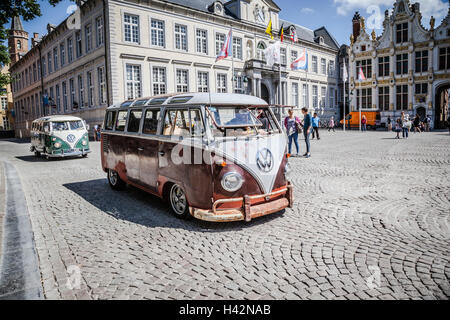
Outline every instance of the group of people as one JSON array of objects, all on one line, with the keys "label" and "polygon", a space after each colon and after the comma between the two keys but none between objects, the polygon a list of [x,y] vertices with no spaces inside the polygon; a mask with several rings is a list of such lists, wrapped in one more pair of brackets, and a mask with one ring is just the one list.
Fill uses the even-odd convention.
[{"label": "group of people", "polygon": [[[427,116],[422,122],[418,113],[412,121],[409,116],[409,115],[402,112],[401,117],[396,119],[395,124],[394,130],[396,133],[396,139],[400,139],[400,132],[402,132],[402,138],[408,139],[409,133],[413,128],[414,133],[419,132],[419,133],[427,131],[430,131],[430,126],[431,118]],[[392,130],[392,122],[389,116],[387,120],[388,122],[388,131]]]}]

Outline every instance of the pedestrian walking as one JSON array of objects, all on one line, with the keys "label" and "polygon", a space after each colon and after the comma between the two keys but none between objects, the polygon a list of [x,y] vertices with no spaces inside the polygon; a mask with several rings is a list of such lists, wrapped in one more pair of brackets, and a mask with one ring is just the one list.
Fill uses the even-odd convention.
[{"label": "pedestrian walking", "polygon": [[367,120],[365,115],[363,115],[362,118],[361,122],[362,126],[362,130],[363,132],[367,130]]},{"label": "pedestrian walking", "polygon": [[391,116],[388,116],[387,121],[388,126],[388,130],[389,132],[392,131],[392,121],[390,117]]},{"label": "pedestrian walking", "polygon": [[449,131],[449,135],[450,133],[450,112],[449,115],[447,119],[447,124]]},{"label": "pedestrian walking", "polygon": [[97,141],[100,141],[101,139],[101,125],[100,123],[97,127],[96,135],[97,137]]},{"label": "pedestrian walking", "polygon": [[317,114],[318,113],[314,113],[314,116],[312,118],[312,139],[316,138],[315,137],[315,133],[317,136],[317,140],[320,140],[319,131],[319,125],[320,119]]},{"label": "pedestrian walking", "polygon": [[402,130],[401,120],[399,117],[396,121],[395,126],[395,132],[397,133],[396,138],[396,139],[400,139],[400,133]]},{"label": "pedestrian walking", "polygon": [[98,129],[98,125],[96,125],[98,124],[94,125],[94,141],[98,141],[97,137],[98,139],[97,133]]},{"label": "pedestrian walking", "polygon": [[304,108],[303,106],[302,111],[303,116],[304,114],[303,130],[306,146],[307,151],[304,155],[304,157],[308,158],[311,156],[310,151],[310,143],[309,139],[312,128],[312,118],[310,114],[309,115],[308,110],[305,106]]},{"label": "pedestrian walking", "polygon": [[418,132],[420,133],[422,132],[421,127],[421,123],[419,115],[418,116],[418,113],[414,119],[413,123],[414,127],[414,133]]},{"label": "pedestrian walking", "polygon": [[332,129],[334,133],[335,131],[335,126],[334,117],[332,116],[329,122],[328,132],[329,130],[329,133]]},{"label": "pedestrian walking", "polygon": [[402,110],[401,114],[401,118],[402,132],[402,136],[404,139],[408,139],[409,134],[409,130],[408,126],[410,125],[409,120],[409,115],[404,113]]},{"label": "pedestrian walking", "polygon": [[425,127],[425,131],[428,132],[430,132],[431,121],[431,117],[427,115],[424,120]]},{"label": "pedestrian walking", "polygon": [[296,156],[300,156],[299,152],[300,152],[298,140],[298,135],[300,132],[301,127],[300,120],[298,117],[294,116],[294,112],[291,108],[288,112],[288,116],[285,118],[284,123],[288,137],[289,144],[288,145],[288,153],[292,155],[292,143],[294,143],[297,151]]}]

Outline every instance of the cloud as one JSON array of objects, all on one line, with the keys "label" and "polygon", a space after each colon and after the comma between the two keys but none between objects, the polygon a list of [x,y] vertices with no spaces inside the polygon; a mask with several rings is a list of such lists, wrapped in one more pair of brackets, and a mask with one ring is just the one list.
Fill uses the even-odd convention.
[{"label": "cloud", "polygon": [[311,14],[315,12],[315,10],[311,8],[305,8],[307,7],[301,9],[301,11],[302,14]]},{"label": "cloud", "polygon": [[[392,9],[394,4],[395,0],[334,0],[338,15],[346,16],[353,13],[358,10],[360,11],[362,15],[369,17],[373,12],[373,6],[376,6],[380,8],[379,12],[381,12],[384,20],[384,11],[387,9]],[[435,16],[437,24],[439,24],[441,19],[445,17],[447,13],[448,7],[448,3],[441,0],[415,0],[410,3],[420,2],[420,10],[425,21],[429,21],[430,17]],[[372,8],[372,11],[368,11],[369,8]]]}]

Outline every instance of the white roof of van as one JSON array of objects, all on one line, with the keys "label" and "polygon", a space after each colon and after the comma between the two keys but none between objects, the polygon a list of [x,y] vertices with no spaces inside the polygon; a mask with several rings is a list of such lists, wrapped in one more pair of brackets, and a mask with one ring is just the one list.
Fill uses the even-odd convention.
[{"label": "white roof of van", "polygon": [[55,115],[51,116],[47,116],[39,118],[33,121],[73,121],[82,120],[82,119],[77,117],[65,115]]},{"label": "white roof of van", "polygon": [[[240,94],[218,93],[185,93],[181,94],[170,94],[144,98],[139,98],[132,101],[128,101],[110,106],[109,108],[119,108],[126,103],[127,107],[132,106],[131,102],[138,101],[148,100],[146,105],[157,105],[164,101],[161,105],[205,105],[234,106],[245,105],[243,106],[263,105],[267,105],[267,102],[257,97],[249,95]],[[154,104],[148,102],[156,98],[160,102],[158,103]],[[173,103],[170,102],[174,99]]]}]

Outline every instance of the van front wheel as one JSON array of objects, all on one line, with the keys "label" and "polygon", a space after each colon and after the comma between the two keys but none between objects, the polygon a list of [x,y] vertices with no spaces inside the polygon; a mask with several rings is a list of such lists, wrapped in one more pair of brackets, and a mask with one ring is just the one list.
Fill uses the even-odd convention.
[{"label": "van front wheel", "polygon": [[108,170],[108,181],[112,189],[116,190],[120,190],[118,191],[125,189],[126,184],[120,177],[116,171],[109,169]]},{"label": "van front wheel", "polygon": [[169,198],[172,210],[174,212],[175,216],[179,218],[186,219],[190,217],[189,210],[189,206],[187,200],[186,195],[183,189],[179,185],[175,184],[173,184],[170,190],[169,194]]}]

